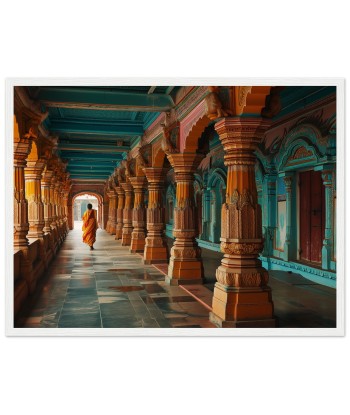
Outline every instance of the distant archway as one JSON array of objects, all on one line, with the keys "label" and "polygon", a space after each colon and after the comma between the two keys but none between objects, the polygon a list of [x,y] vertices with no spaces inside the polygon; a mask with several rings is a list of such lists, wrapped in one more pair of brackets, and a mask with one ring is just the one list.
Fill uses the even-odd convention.
[{"label": "distant archway", "polygon": [[[71,229],[75,228],[74,227],[74,222],[80,221],[83,214],[86,209],[87,203],[91,203],[93,206],[93,208],[97,210],[97,215],[98,219],[99,227],[103,228],[103,196],[96,192],[82,191],[77,193],[72,196],[71,209],[70,215]],[[77,203],[80,199],[81,203]]]}]

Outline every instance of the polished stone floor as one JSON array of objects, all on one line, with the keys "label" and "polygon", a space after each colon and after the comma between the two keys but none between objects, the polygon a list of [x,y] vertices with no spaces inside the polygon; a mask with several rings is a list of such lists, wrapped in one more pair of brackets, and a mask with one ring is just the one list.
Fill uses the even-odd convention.
[{"label": "polished stone floor", "polygon": [[[129,247],[122,247],[120,242],[103,230],[98,230],[94,252],[81,242],[81,226],[77,223],[75,229],[69,233],[60,250],[46,274],[39,283],[37,291],[24,306],[15,322],[15,327],[36,328],[138,328],[148,328],[170,327],[186,328],[215,327],[208,319],[216,269],[219,264],[222,254],[202,249],[204,263],[205,285],[180,287],[165,284],[164,277],[167,267],[163,265],[143,265],[141,254],[129,254]],[[309,281],[299,275],[273,270],[270,275],[270,285],[273,291],[273,299],[279,327],[336,327],[336,299],[335,290]]]}]

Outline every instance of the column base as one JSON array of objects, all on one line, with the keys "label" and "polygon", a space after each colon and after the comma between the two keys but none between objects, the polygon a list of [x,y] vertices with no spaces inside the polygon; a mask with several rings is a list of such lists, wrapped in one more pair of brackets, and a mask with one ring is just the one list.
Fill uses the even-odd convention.
[{"label": "column base", "polygon": [[216,283],[214,290],[212,306],[212,312],[210,316],[211,321],[220,327],[276,327],[276,320],[273,314],[274,310],[271,294],[271,289],[268,287],[231,287]]},{"label": "column base", "polygon": [[144,264],[165,263],[167,263],[169,258],[168,253],[167,247],[163,246],[164,247],[152,247],[145,245],[144,252]]},{"label": "column base", "polygon": [[131,243],[131,234],[123,234],[121,239],[122,239],[121,245],[124,246],[129,246]]},{"label": "column base", "polygon": [[117,228],[115,232],[115,240],[119,240],[122,239],[122,228],[120,229]]},{"label": "column base", "polygon": [[145,241],[143,240],[135,240],[131,239],[131,243],[130,250],[131,253],[143,253],[144,251]]},{"label": "column base", "polygon": [[203,284],[203,280],[202,278],[198,279],[187,279],[177,278],[179,279],[172,278],[168,276],[165,276],[165,281],[168,285],[172,286],[185,285],[192,285],[196,284],[200,285]]},{"label": "column base", "polygon": [[256,320],[228,321],[223,320],[212,312],[210,312],[209,317],[210,321],[218,327],[223,328],[272,328],[277,327],[277,320],[275,319]]},{"label": "column base", "polygon": [[203,284],[203,265],[201,260],[197,260],[175,259],[171,257],[169,262],[168,275],[166,278],[166,282],[171,285],[196,284]]}]

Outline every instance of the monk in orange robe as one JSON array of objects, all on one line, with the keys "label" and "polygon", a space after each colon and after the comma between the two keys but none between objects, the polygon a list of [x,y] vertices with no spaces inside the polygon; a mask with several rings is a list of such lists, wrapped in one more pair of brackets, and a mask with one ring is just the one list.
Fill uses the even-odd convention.
[{"label": "monk in orange robe", "polygon": [[90,251],[94,249],[93,245],[96,239],[96,231],[98,227],[97,220],[97,211],[94,209],[92,209],[92,204],[89,203],[87,206],[87,210],[84,214],[82,220],[83,220],[83,224],[82,228],[83,232],[83,242],[89,245],[90,247]]}]

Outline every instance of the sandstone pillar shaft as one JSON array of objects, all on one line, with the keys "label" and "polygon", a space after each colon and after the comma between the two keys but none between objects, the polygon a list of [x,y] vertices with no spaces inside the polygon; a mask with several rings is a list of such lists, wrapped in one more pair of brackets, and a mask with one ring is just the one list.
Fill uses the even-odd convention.
[{"label": "sandstone pillar shaft", "polygon": [[134,206],[132,212],[132,222],[133,230],[131,236],[131,241],[130,252],[134,253],[139,252],[144,252],[146,233],[146,215],[144,199],[145,195],[146,177],[130,177],[129,179],[132,185],[134,192]]},{"label": "sandstone pillar shaft", "polygon": [[117,240],[122,239],[123,227],[123,214],[125,203],[125,194],[124,190],[121,185],[120,185],[116,187],[116,191],[118,195],[117,219],[116,230],[116,234],[115,239]]},{"label": "sandstone pillar shaft", "polygon": [[133,199],[134,199],[133,190],[131,183],[127,181],[128,182],[120,183],[125,192],[125,205],[123,211],[123,218],[122,241],[122,246],[129,246],[131,243],[131,235],[133,230],[132,221]]},{"label": "sandstone pillar shaft", "polygon": [[25,182],[24,169],[26,165],[26,158],[28,150],[24,151],[24,145],[21,150],[15,147],[14,158],[14,245],[15,249],[27,248],[28,244],[27,234],[29,230],[28,213],[28,205],[25,196]]},{"label": "sandstone pillar shaft", "polygon": [[51,233],[52,211],[50,192],[51,183],[53,175],[53,171],[47,170],[43,172],[41,183],[41,189],[43,206],[44,214],[44,227],[43,229],[44,233]]},{"label": "sandstone pillar shaft", "polygon": [[271,289],[267,286],[268,280],[268,272],[261,266],[261,262],[258,257],[263,248],[261,208],[258,203],[255,176],[255,169],[256,157],[254,153],[268,126],[259,118],[248,118],[242,119],[238,118],[225,118],[217,122],[215,126],[225,151],[224,162],[228,168],[226,194],[226,201],[222,207],[221,250],[224,254],[221,265],[217,268],[213,300],[213,311],[210,315],[211,322],[223,327],[275,327],[271,294]]},{"label": "sandstone pillar shaft", "polygon": [[176,206],[174,210],[174,223],[173,234],[176,239],[171,250],[171,255],[169,263],[168,274],[166,280],[170,285],[201,283],[203,278],[203,268],[201,256],[201,251],[195,239],[198,232],[196,224],[194,194],[194,174],[203,156],[195,153],[170,153],[167,156],[175,172],[176,192]]},{"label": "sandstone pillar shaft", "polygon": [[116,235],[116,220],[117,200],[117,196],[116,192],[113,190],[108,192],[109,200],[109,228],[108,232],[112,235]]},{"label": "sandstone pillar shaft", "polygon": [[148,183],[148,197],[147,220],[147,237],[145,241],[144,258],[144,263],[147,264],[168,262],[169,255],[166,241],[164,233],[165,227],[163,197],[162,193],[164,188],[165,173],[162,168],[157,168],[149,167],[143,169],[145,173]]},{"label": "sandstone pillar shaft", "polygon": [[57,210],[55,192],[55,187],[56,179],[53,175],[50,186],[50,194],[51,214],[51,223],[50,225],[52,230],[56,230],[57,226],[56,222],[57,218]]},{"label": "sandstone pillar shaft", "polygon": [[44,233],[43,229],[45,224],[44,219],[44,207],[41,198],[41,176],[44,166],[44,162],[28,162],[27,166],[24,170],[25,174],[25,187],[26,195],[28,203],[28,213],[29,231],[27,237],[30,238],[43,238]]}]

